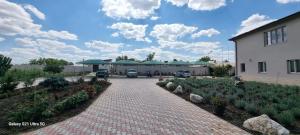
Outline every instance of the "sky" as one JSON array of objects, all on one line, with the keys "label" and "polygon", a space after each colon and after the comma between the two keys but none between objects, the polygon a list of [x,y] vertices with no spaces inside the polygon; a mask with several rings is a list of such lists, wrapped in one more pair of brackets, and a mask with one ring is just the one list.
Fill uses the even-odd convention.
[{"label": "sky", "polygon": [[194,61],[203,56],[209,56],[219,61],[226,60],[234,62],[234,43],[227,40],[232,37],[294,13],[300,10],[300,0],[83,0],[0,0],[0,54],[11,57],[14,64],[21,64],[28,63],[29,60],[41,57],[48,58],[55,58],[64,59],[74,63],[86,59],[114,59],[118,56],[126,55],[130,58],[135,58],[143,61],[148,53],[156,52],[154,59],[163,61],[177,59],[177,60]]}]

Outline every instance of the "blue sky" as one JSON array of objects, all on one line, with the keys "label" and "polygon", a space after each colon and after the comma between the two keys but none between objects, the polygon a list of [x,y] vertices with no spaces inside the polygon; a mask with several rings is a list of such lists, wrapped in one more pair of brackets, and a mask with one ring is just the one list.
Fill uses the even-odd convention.
[{"label": "blue sky", "polygon": [[296,12],[300,10],[300,0],[186,0],[88,0],[84,1],[80,0],[12,0],[8,1],[4,0],[0,0],[0,53],[13,58],[13,63],[19,64],[28,62],[31,58],[46,57],[60,58],[75,62],[84,59],[100,59],[113,58],[123,55],[143,60],[148,53],[155,52],[157,60],[169,60],[176,59],[193,61],[204,55],[208,55],[220,61],[227,59],[234,63],[234,47],[233,43],[228,41],[229,38],[275,20]]}]

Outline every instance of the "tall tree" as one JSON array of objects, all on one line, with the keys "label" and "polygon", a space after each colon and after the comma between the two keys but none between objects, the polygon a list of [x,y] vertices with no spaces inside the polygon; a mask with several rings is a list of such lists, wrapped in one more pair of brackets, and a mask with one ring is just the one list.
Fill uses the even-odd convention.
[{"label": "tall tree", "polygon": [[201,57],[199,60],[199,61],[208,62],[212,59],[208,56],[203,56],[205,57]]},{"label": "tall tree", "polygon": [[58,65],[70,65],[74,64],[72,62],[68,62],[68,61],[62,59],[46,58],[40,58],[38,59],[34,59],[30,60],[29,64],[34,65],[55,65],[53,64]]},{"label": "tall tree", "polygon": [[152,61],[154,59],[155,53],[155,52],[148,54],[146,60],[147,61]]},{"label": "tall tree", "polygon": [[0,54],[0,77],[4,76],[4,75],[8,69],[10,69],[12,65],[11,66],[11,61],[12,59],[8,57],[6,57]]}]

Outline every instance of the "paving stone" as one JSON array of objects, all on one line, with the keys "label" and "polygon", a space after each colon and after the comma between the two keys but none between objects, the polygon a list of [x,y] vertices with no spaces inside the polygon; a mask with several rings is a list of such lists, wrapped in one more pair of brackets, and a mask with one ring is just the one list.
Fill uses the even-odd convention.
[{"label": "paving stone", "polygon": [[155,134],[159,135],[163,134],[170,135],[185,135],[189,134],[220,135],[228,134],[233,135],[245,135],[249,133],[225,121],[210,113],[159,87],[155,84],[158,79],[111,79],[112,85],[96,99],[92,105],[79,115],[63,121],[25,134],[41,134],[45,135],[68,134],[76,135],[79,134],[130,134],[134,135],[143,134]]}]

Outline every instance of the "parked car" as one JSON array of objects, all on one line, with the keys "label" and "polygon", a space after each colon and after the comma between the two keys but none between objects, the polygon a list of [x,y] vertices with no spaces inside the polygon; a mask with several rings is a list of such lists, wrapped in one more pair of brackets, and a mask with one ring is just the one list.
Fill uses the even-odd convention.
[{"label": "parked car", "polygon": [[137,78],[138,76],[138,74],[136,70],[134,69],[128,69],[126,74],[128,78]]},{"label": "parked car", "polygon": [[108,69],[99,69],[96,73],[96,77],[103,78],[109,77],[109,73]]},{"label": "parked car", "polygon": [[175,77],[179,77],[186,78],[191,77],[191,75],[190,71],[185,70],[182,70],[178,71],[175,73]]}]

